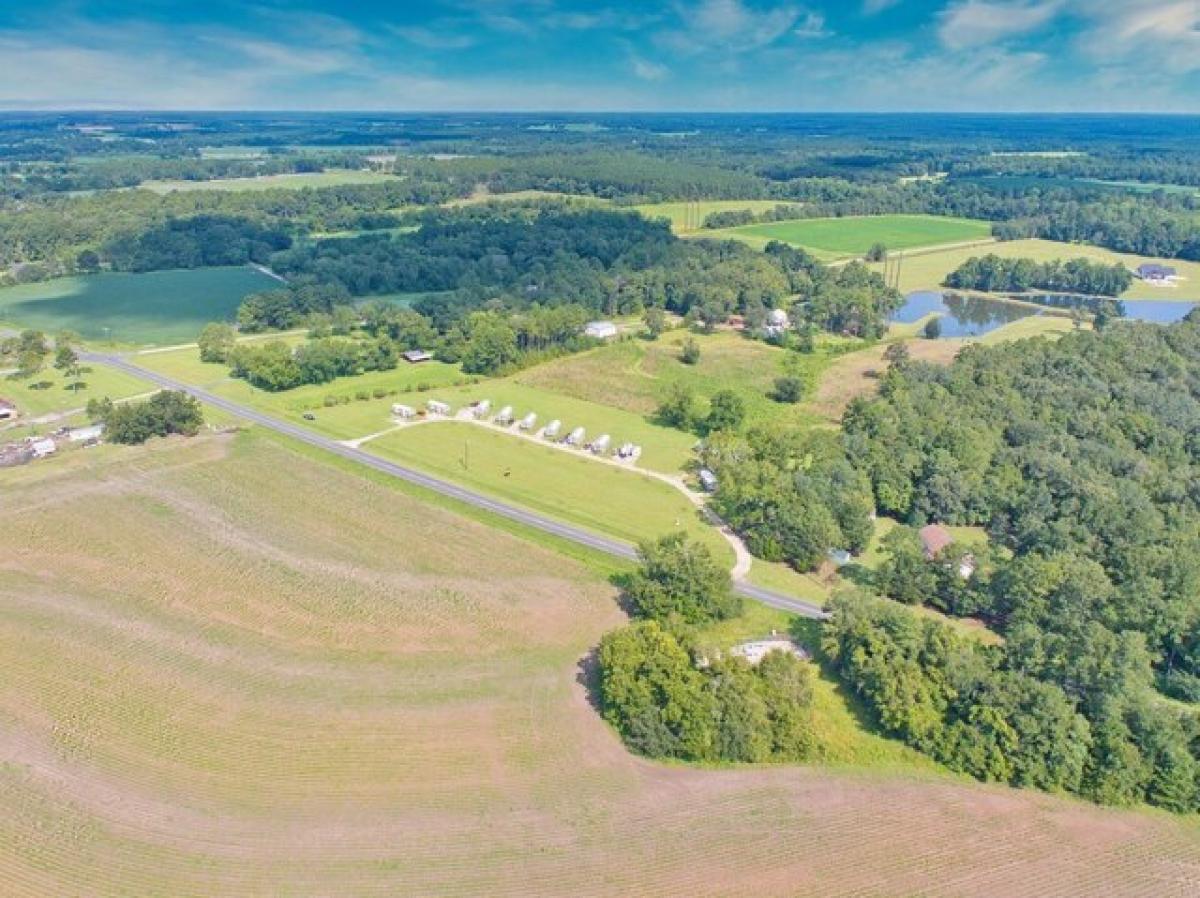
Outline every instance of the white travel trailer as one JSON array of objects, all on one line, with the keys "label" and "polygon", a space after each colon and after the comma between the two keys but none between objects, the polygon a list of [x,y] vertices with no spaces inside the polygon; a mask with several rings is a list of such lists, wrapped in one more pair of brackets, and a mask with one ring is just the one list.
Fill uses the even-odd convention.
[{"label": "white travel trailer", "polygon": [[607,434],[603,434],[595,439],[590,446],[592,452],[599,455],[607,452],[611,443],[611,437]]},{"label": "white travel trailer", "polygon": [[585,440],[586,431],[582,426],[578,426],[571,431],[563,441],[565,445],[572,446],[581,446]]},{"label": "white travel trailer", "polygon": [[412,407],[404,404],[392,404],[391,413],[394,417],[404,420],[408,420],[414,418],[416,414],[416,410]]},{"label": "white travel trailer", "polygon": [[447,403],[432,399],[427,401],[426,406],[429,414],[445,416],[450,414],[451,410],[451,406]]},{"label": "white travel trailer", "polygon": [[490,400],[485,399],[477,402],[472,408],[472,414],[474,418],[481,419],[487,416],[491,408],[491,404]]},{"label": "white travel trailer", "polygon": [[523,431],[531,431],[535,426],[537,419],[537,415],[533,412],[529,412],[521,419],[518,425],[519,429]]},{"label": "white travel trailer", "polygon": [[543,436],[548,439],[552,439],[558,436],[562,426],[560,419],[554,419],[549,422],[544,429]]},{"label": "white travel trailer", "polygon": [[513,407],[509,405],[502,407],[495,417],[495,423],[504,426],[511,425],[514,419]]}]

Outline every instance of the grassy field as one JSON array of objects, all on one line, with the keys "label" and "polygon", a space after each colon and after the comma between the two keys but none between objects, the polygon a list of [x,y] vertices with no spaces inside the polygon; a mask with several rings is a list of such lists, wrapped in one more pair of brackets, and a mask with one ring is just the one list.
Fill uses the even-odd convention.
[{"label": "grassy field", "polygon": [[228,267],[141,273],[109,273],[56,279],[44,282],[0,289],[0,322],[52,332],[68,328],[88,339],[140,345],[181,343],[195,339],[206,322],[231,319],[244,295],[280,286],[277,281],[250,267]]},{"label": "grassy field", "polygon": [[[809,355],[794,354],[728,331],[707,335],[678,330],[666,333],[658,341],[624,341],[545,364],[516,375],[517,382],[650,417],[673,384],[682,384],[692,389],[703,403],[720,389],[734,389],[746,400],[749,421],[787,421],[801,425],[815,421],[801,405],[781,405],[767,397],[776,378],[786,374],[785,363],[793,364],[815,379],[833,359],[832,345]],[[698,364],[687,366],[678,360],[681,343],[691,335],[702,347]]]},{"label": "grassy field", "polygon": [[732,550],[716,530],[702,519],[699,511],[678,489],[651,477],[494,430],[457,422],[435,422],[406,427],[365,444],[367,451],[403,463],[519,505],[630,542],[652,539],[683,529],[709,546],[726,565],[733,566]]},{"label": "grassy field", "polygon": [[396,176],[373,171],[357,170],[331,170],[311,173],[285,173],[246,178],[233,178],[198,181],[188,180],[150,180],[144,182],[138,187],[158,193],[168,193],[178,191],[213,190],[224,191],[264,190],[281,188],[292,189],[328,187],[361,184],[373,184],[396,180]]},{"label": "grassy field", "polygon": [[701,237],[706,233],[703,228],[704,219],[715,212],[738,211],[749,211],[757,214],[773,209],[778,206],[796,206],[800,204],[777,200],[706,200],[695,202],[669,202],[637,205],[633,207],[644,216],[651,219],[663,218],[669,220],[675,233],[698,233]]},{"label": "grassy field", "polygon": [[899,251],[932,246],[990,239],[991,226],[988,222],[956,218],[922,215],[882,215],[878,216],[810,219],[758,224],[709,232],[714,236],[739,239],[757,246],[763,246],[774,240],[805,248],[825,260],[862,256],[873,244],[882,243],[890,250]]},{"label": "grassy field", "polygon": [[[623,623],[612,587],[577,563],[250,434],[97,450],[84,470],[52,465],[0,472],[0,550],[8,561],[0,588],[0,747],[0,869],[6,894],[195,898],[212,895],[496,896],[849,895],[1185,896],[1200,875],[1200,829],[1166,815],[1101,809],[1050,796],[961,782],[866,729],[862,712],[830,681],[819,683],[814,721],[828,748],[825,765],[706,769],[648,763],[629,755],[589,703],[581,661],[605,632]],[[766,612],[742,624],[747,634],[789,622]]]},{"label": "grassy field", "polygon": [[[994,254],[1006,258],[1030,258],[1040,262],[1084,258],[1109,265],[1121,263],[1133,269],[1146,262],[1160,262],[1175,267],[1184,280],[1175,286],[1157,287],[1136,279],[1122,298],[1127,300],[1142,299],[1200,299],[1200,263],[1181,260],[1165,260],[1119,253],[1084,244],[1069,244],[1037,239],[998,242],[985,247],[957,248],[906,256],[901,265],[899,288],[904,292],[941,287],[947,275],[972,257]],[[876,270],[882,270],[882,266],[875,265]]]},{"label": "grassy field", "polygon": [[482,204],[489,202],[522,202],[542,200],[566,201],[590,205],[608,205],[609,201],[603,198],[586,195],[532,189],[493,194],[483,187],[473,191],[471,196],[449,201],[443,205],[451,208]]},{"label": "grassy field", "polygon": [[[48,365],[39,374],[28,380],[19,380],[9,377],[0,377],[0,397],[13,401],[25,418],[59,413],[84,407],[90,398],[106,396],[114,400],[141,394],[155,389],[153,385],[102,365],[84,365],[79,380],[65,378],[61,372]],[[68,384],[83,383],[80,389],[70,389]]]}]

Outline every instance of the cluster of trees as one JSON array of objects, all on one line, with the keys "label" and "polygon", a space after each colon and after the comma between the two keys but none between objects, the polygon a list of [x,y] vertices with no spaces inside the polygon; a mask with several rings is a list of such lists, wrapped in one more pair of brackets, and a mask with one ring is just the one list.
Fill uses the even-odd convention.
[{"label": "cluster of trees", "polygon": [[802,432],[776,428],[756,428],[741,436],[727,431],[708,437],[700,451],[701,462],[717,476],[718,489],[711,503],[721,518],[744,538],[752,554],[769,561],[785,561],[801,571],[810,571],[825,561],[830,550],[842,549],[857,553],[865,549],[873,531],[871,485],[869,479],[850,464],[835,436],[819,431]]},{"label": "cluster of trees", "polygon": [[309,340],[294,349],[283,341],[273,340],[258,344],[235,344],[226,351],[224,359],[230,366],[230,373],[260,388],[272,391],[282,391],[306,384],[326,383],[338,377],[355,375],[370,371],[394,369],[399,361],[395,343],[387,338],[324,337]]},{"label": "cluster of trees", "polygon": [[869,339],[879,339],[887,329],[889,316],[903,304],[903,296],[897,291],[888,287],[880,274],[857,262],[837,267],[824,266],[804,251],[779,242],[771,242],[764,252],[787,272],[791,293],[800,296],[791,311],[791,320],[799,329],[807,325],[826,331]]},{"label": "cluster of trees", "polygon": [[[173,219],[137,234],[118,238],[105,247],[104,253],[114,269],[139,272],[179,268],[243,265],[252,262],[264,265],[275,252],[288,248],[292,240],[282,229],[261,225],[251,220],[227,216],[202,215],[189,218]],[[80,260],[81,267],[91,267],[86,258]]]},{"label": "cluster of trees", "polygon": [[811,717],[813,682],[812,667],[789,653],[772,652],[754,668],[741,658],[702,659],[694,642],[694,627],[740,614],[741,600],[732,593],[730,579],[706,549],[677,534],[640,546],[641,565],[625,586],[636,622],[604,637],[599,648],[600,694],[604,715],[634,751],[652,757],[699,761],[759,762],[773,760],[803,760],[815,749]]},{"label": "cluster of trees", "polygon": [[[902,601],[927,603],[952,614],[980,617],[1006,638],[996,668],[1059,690],[1092,728],[1093,746],[1128,757],[1133,795],[1174,808],[1196,808],[1200,715],[1194,706],[1166,704],[1160,692],[1194,704],[1200,698],[1200,401],[1193,384],[1200,373],[1200,322],[1190,320],[1168,327],[1135,324],[1065,336],[1061,341],[1026,341],[995,347],[969,347],[948,369],[906,361],[891,366],[877,400],[854,402],[844,418],[844,447],[857,468],[868,476],[879,511],[913,522],[986,525],[997,551],[982,553],[977,572],[967,580],[954,575],[962,549],[926,563],[910,533],[889,537],[890,560],[879,573],[878,589]],[[1100,789],[1072,780],[1063,787],[1100,795]]]},{"label": "cluster of trees", "polygon": [[238,327],[245,333],[255,333],[270,330],[286,330],[302,326],[310,322],[313,316],[321,314],[331,315],[341,306],[350,307],[352,299],[347,291],[339,285],[304,283],[251,294],[245,297],[239,307],[237,314]]},{"label": "cluster of trees", "polygon": [[1050,657],[1021,659],[1005,648],[989,647],[941,622],[917,616],[897,605],[860,593],[839,594],[831,604],[832,617],[823,632],[823,648],[841,677],[875,711],[884,729],[953,768],[985,780],[1080,794],[1110,805],[1146,801],[1181,813],[1200,810],[1200,770],[1194,747],[1200,731],[1195,715],[1180,713],[1155,698],[1147,680],[1144,647],[1135,639],[1118,640],[1107,654],[1076,670],[1083,675],[1069,684],[1060,684],[1044,672],[1078,649],[1064,644]]},{"label": "cluster of trees", "polygon": [[90,400],[86,410],[90,418],[105,425],[105,438],[112,442],[123,444],[140,444],[153,437],[162,437],[174,434],[194,436],[203,424],[203,410],[199,401],[185,393],[177,391],[162,391],[146,400],[115,404],[107,398]]},{"label": "cluster of trees", "polygon": [[684,384],[674,384],[668,389],[657,410],[657,421],[667,426],[704,435],[725,431],[735,431],[740,429],[746,418],[746,404],[744,399],[736,390],[722,389],[713,394],[706,414],[701,412],[698,398],[694,390]]},{"label": "cluster of trees", "polygon": [[1109,265],[1080,258],[1067,261],[1057,260],[1040,263],[1028,258],[1003,258],[994,254],[981,257],[972,257],[945,278],[945,286],[957,289],[977,290],[987,292],[1025,292],[1034,290],[1113,297],[1118,296],[1131,286],[1134,277],[1125,265],[1118,263]]},{"label": "cluster of trees", "polygon": [[51,351],[50,345],[44,332],[27,328],[17,335],[0,339],[0,360],[15,368],[14,375],[20,379],[31,378],[41,371]]}]

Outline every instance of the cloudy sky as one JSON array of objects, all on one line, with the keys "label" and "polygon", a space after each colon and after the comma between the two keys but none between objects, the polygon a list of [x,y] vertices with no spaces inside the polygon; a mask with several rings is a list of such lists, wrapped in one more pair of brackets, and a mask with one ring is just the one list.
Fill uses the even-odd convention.
[{"label": "cloudy sky", "polygon": [[0,5],[0,108],[327,109],[382,110],[836,110],[1161,111],[1200,112],[1200,0],[610,0],[261,0],[255,4],[227,0],[5,0]]}]

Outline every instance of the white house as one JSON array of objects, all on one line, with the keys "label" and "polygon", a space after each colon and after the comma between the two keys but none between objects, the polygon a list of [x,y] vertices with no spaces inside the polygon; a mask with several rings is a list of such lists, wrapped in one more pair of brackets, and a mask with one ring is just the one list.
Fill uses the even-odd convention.
[{"label": "white house", "polygon": [[424,350],[416,349],[404,351],[402,356],[406,362],[413,363],[418,363],[428,361],[432,359],[432,355]]},{"label": "white house", "polygon": [[617,336],[619,332],[617,326],[614,322],[603,320],[598,320],[586,323],[584,330],[584,335],[591,338],[603,340],[607,340]]},{"label": "white house", "polygon": [[782,309],[774,309],[768,313],[764,328],[764,332],[769,336],[778,336],[789,329],[791,325],[789,317],[786,311]]},{"label": "white house", "polygon": [[1155,283],[1162,283],[1174,280],[1177,276],[1177,271],[1174,267],[1156,263],[1147,263],[1139,266],[1136,271],[1137,276],[1144,281]]}]

